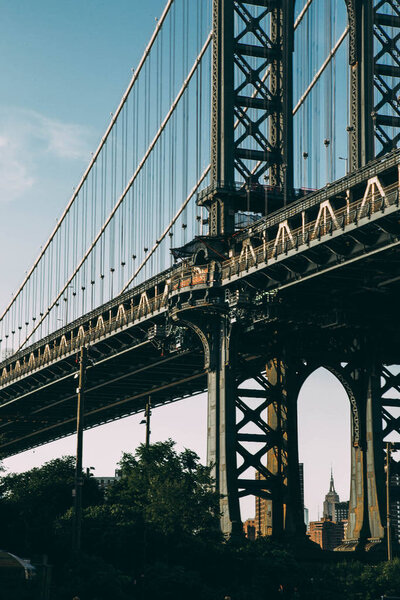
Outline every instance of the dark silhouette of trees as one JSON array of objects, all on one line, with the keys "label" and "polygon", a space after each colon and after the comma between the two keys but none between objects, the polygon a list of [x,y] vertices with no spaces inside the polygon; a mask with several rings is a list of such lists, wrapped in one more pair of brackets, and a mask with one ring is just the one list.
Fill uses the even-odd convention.
[{"label": "dark silhouette of trees", "polygon": [[[41,467],[23,473],[6,475],[0,478],[0,526],[2,541],[2,547],[24,556],[50,552],[54,545],[54,524],[56,519],[64,514],[72,505],[72,492],[74,485],[75,459],[67,456],[47,462]],[[95,505],[103,501],[103,495],[94,478],[84,474],[84,502],[86,506]]]},{"label": "dark silhouette of trees", "polygon": [[[124,454],[120,463],[120,479],[103,494],[94,478],[84,474],[82,540],[82,553],[78,556],[71,554],[72,500],[75,462],[72,457],[64,457],[22,474],[5,475],[0,478],[0,546],[18,555],[31,557],[45,552],[54,566],[52,600],[70,600],[75,596],[88,600],[188,600],[221,600],[227,596],[236,600],[376,600],[383,595],[398,595],[400,588],[400,561],[396,558],[392,563],[362,564],[349,555],[346,559],[335,553],[325,554],[303,540],[288,539],[279,543],[267,537],[251,542],[246,539],[224,540],[219,531],[219,497],[213,490],[211,468],[202,466],[196,454],[189,450],[178,453],[172,440],[141,447],[133,454]],[[36,600],[33,587],[17,590],[7,589],[7,598]]]}]

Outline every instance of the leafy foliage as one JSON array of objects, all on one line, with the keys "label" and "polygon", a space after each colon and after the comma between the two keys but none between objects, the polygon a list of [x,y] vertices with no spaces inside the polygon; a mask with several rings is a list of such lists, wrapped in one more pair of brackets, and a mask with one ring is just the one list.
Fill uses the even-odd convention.
[{"label": "leafy foliage", "polygon": [[[73,457],[66,456],[47,462],[41,467],[23,473],[6,475],[0,479],[0,525],[2,533],[2,546],[18,554],[28,555],[34,553],[47,553],[52,548],[54,536],[53,527],[54,521],[72,506],[72,490],[74,486],[75,461]],[[102,493],[94,479],[85,474],[83,489],[84,502],[87,506],[102,502]]]},{"label": "leafy foliage", "polygon": [[137,520],[150,525],[161,534],[179,536],[183,534],[195,535],[218,536],[219,496],[212,490],[210,468],[200,464],[198,456],[189,449],[177,454],[172,440],[154,444],[147,448],[143,445],[138,448],[135,455],[124,454],[120,463],[121,479],[112,488],[107,499],[108,503],[130,506],[136,515]]}]

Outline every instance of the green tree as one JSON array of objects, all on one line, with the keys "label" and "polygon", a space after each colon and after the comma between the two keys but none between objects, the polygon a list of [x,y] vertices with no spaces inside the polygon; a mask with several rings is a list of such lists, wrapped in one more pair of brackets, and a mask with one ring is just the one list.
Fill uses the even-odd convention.
[{"label": "green tree", "polygon": [[[29,555],[33,553],[48,553],[53,546],[54,538],[54,522],[70,508],[73,502],[72,493],[74,485],[75,459],[69,455],[46,463],[42,467],[33,469],[23,473],[6,475],[0,479],[0,525],[2,533],[2,547],[20,554]],[[103,502],[103,495],[94,478],[84,474],[83,497],[84,507]]]},{"label": "green tree", "polygon": [[121,479],[111,488],[107,497],[107,503],[130,506],[138,522],[149,524],[155,531],[164,535],[177,537],[184,535],[204,536],[217,538],[219,534],[219,497],[212,488],[211,468],[201,464],[197,455],[192,451],[187,449],[180,453],[175,450],[173,440],[153,444],[148,448],[141,444],[134,455],[124,454],[120,463]]}]

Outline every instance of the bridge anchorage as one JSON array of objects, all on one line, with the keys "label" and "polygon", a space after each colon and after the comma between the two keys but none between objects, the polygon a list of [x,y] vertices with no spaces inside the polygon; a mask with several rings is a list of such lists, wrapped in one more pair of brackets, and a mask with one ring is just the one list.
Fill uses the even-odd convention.
[{"label": "bridge anchorage", "polygon": [[[400,65],[398,53],[400,6],[398,1],[347,0],[344,38],[348,39],[349,105],[347,174],[314,191],[306,188],[296,166],[310,156],[295,145],[294,117],[306,101],[307,91],[294,103],[295,34],[313,3],[305,2],[299,13],[293,0],[213,0],[211,159],[199,182],[209,179],[197,197],[198,208],[208,210],[208,233],[202,230],[172,251],[178,263],[132,286],[134,275],[120,293],[68,320],[63,328],[24,344],[0,364],[0,451],[7,456],[75,432],[76,404],[73,381],[77,352],[85,345],[90,355],[85,394],[85,427],[91,427],[144,410],[149,394],[154,407],[208,390],[208,459],[213,463],[216,488],[221,494],[221,528],[226,536],[241,536],[240,498],[257,496],[266,504],[267,532],[276,537],[305,537],[298,468],[297,399],[304,380],[321,365],[336,375],[348,394],[351,417],[351,480],[349,524],[342,550],[367,550],[380,546],[386,535],[385,524],[384,446],[388,438],[400,434],[400,361],[398,312],[400,224],[400,107]],[[55,302],[69,302],[68,282]],[[392,457],[392,474],[400,473],[400,466]],[[22,327],[11,323],[9,336]],[[335,54],[331,48],[326,65]]]}]

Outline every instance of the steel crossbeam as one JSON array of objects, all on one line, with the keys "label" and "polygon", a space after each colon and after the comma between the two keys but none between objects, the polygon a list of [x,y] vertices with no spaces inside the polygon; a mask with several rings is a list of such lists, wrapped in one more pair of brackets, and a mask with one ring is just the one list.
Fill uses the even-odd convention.
[{"label": "steel crossbeam", "polygon": [[[292,67],[291,56],[293,41],[293,5],[289,0],[272,1],[268,0],[214,0],[213,7],[214,30],[212,83],[211,180],[213,186],[230,190],[238,178],[250,186],[255,183],[269,170],[271,184],[287,189],[292,188],[292,142],[291,71]],[[215,194],[206,201],[210,211],[209,222],[210,234],[232,233],[234,226],[234,213],[236,209]]]}]

